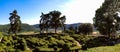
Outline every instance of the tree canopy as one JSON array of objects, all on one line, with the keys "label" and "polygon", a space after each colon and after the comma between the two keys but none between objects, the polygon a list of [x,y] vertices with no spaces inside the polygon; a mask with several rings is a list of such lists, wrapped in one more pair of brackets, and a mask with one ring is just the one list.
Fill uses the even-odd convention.
[{"label": "tree canopy", "polygon": [[21,30],[21,22],[20,17],[17,13],[17,10],[15,10],[11,13],[9,14],[12,16],[9,17],[10,23],[10,28],[8,32],[9,34],[11,32],[15,34]]},{"label": "tree canopy", "polygon": [[61,16],[61,12],[54,10],[56,11],[52,11],[47,14],[46,14],[41,13],[43,14],[39,17],[41,17],[40,22],[40,30],[43,31],[41,30],[46,30],[47,33],[48,29],[49,28],[54,28],[55,29],[55,33],[56,33],[56,29],[59,27],[64,27],[65,30],[64,22],[65,24],[66,17],[65,16]]},{"label": "tree canopy", "polygon": [[101,34],[106,35],[116,34],[116,31],[120,29],[120,17],[118,16],[120,9],[120,0],[105,0],[101,7],[100,8],[96,10],[96,12],[95,16],[93,20],[94,22],[94,26],[95,26],[97,30],[99,30]]},{"label": "tree canopy", "polygon": [[91,34],[93,31],[93,25],[90,23],[82,23],[79,27],[79,33],[86,34]]}]

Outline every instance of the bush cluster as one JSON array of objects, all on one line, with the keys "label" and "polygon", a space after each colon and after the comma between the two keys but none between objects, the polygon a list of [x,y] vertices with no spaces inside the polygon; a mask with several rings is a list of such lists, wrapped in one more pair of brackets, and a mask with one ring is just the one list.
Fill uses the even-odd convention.
[{"label": "bush cluster", "polygon": [[82,49],[83,49],[87,50],[85,49],[94,47],[105,46],[112,46],[116,44],[116,40],[118,40],[120,38],[116,39],[102,36],[100,37],[96,37],[88,35],[80,34],[75,34],[73,35],[69,35],[72,37],[76,40],[82,45]]},{"label": "bush cluster", "polygon": [[0,48],[1,50],[0,51],[7,52],[13,52],[18,51],[19,48],[19,51],[24,51],[28,49],[26,49],[27,47],[26,41],[22,38],[15,36],[4,36],[2,39],[1,43],[0,44]]},{"label": "bush cluster", "polygon": [[[27,51],[31,51],[35,52],[44,51],[61,51],[62,50],[63,52],[66,47],[67,49],[65,50],[74,50],[78,49],[78,47],[76,42],[77,41],[73,39],[75,38],[73,38],[68,35],[59,34],[55,34],[53,35],[49,35],[45,36],[43,35],[35,37],[37,36],[31,36],[25,37],[27,36],[23,37],[25,36],[19,36],[21,35],[16,36],[10,35],[12,36],[7,35],[3,37],[1,42],[0,45],[0,52],[12,52]],[[79,47],[80,49],[80,46]]]},{"label": "bush cluster", "polygon": [[28,46],[33,47],[31,48],[35,48],[34,51],[40,51],[41,49],[38,48],[45,48],[43,49],[42,50],[47,51],[45,50],[44,49],[51,48],[49,49],[54,51],[55,50],[60,51],[63,47],[64,49],[66,44],[68,48],[74,47],[77,46],[77,45],[74,39],[71,37],[67,35],[62,35],[60,36],[56,34],[57,35],[48,35],[47,37],[45,36],[46,37],[43,36],[42,38],[38,38],[34,37],[26,38],[26,39]]}]

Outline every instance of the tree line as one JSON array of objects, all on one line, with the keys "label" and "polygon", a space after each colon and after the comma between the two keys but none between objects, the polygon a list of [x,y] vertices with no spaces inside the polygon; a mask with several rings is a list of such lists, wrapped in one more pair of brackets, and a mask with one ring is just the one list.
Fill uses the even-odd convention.
[{"label": "tree line", "polygon": [[[54,28],[55,29],[55,34],[57,32],[57,28],[63,28],[63,31],[65,31],[66,30],[66,27],[65,27],[66,16],[64,15],[64,16],[61,16],[62,13],[60,11],[56,11],[56,10],[52,11],[48,13],[47,14],[41,13],[40,20],[39,22],[40,22],[39,27],[40,28],[40,33],[44,33],[44,31],[48,32],[48,30],[49,28]],[[9,19],[10,19],[10,27],[8,31],[8,33],[12,32],[13,33],[15,34],[21,30],[21,20],[20,20],[20,16],[18,16],[18,14],[17,14],[17,10],[14,10],[12,13],[10,13],[11,16],[10,17]],[[84,34],[89,34],[89,32],[92,32],[92,30],[93,28],[86,28],[92,25],[89,23],[88,26],[86,26],[87,23],[86,24],[82,24],[80,27],[82,26],[82,28],[84,28],[84,30],[83,29],[79,29],[82,30],[82,31],[79,31],[80,33],[83,33],[82,31],[85,31]],[[92,29],[91,30],[87,32],[85,29]],[[71,29],[68,29],[72,31]],[[85,26],[85,28],[83,26]],[[19,23],[20,22],[20,23]],[[24,30],[25,30],[25,29]],[[86,32],[86,33],[85,33]]]},{"label": "tree line", "polygon": [[[100,8],[96,10],[96,13],[94,18],[93,19],[93,23],[95,28],[103,35],[108,35],[108,36],[117,34],[117,32],[120,28],[120,16],[118,16],[119,14],[120,6],[119,8],[120,4],[120,1],[118,0],[105,0],[105,1]],[[64,16],[61,16],[62,13],[59,11],[53,10],[55,11],[51,11],[48,13],[47,14],[41,13],[40,20],[39,22],[41,23],[39,25],[41,34],[43,31],[49,32],[48,31],[49,28],[54,28],[55,30],[55,34],[57,29],[57,28],[62,27],[63,27],[63,28],[65,32],[65,24],[66,18],[65,14]],[[77,27],[78,28],[74,30],[71,28],[73,31],[78,31],[79,33],[88,34],[94,30],[91,29],[94,29],[91,27],[94,27],[90,24],[82,24],[81,26]],[[19,24],[21,23],[17,23],[15,24],[18,24],[14,26],[12,23],[16,23],[14,21],[12,18],[12,20],[9,18],[11,22],[11,23],[10,22],[11,26],[10,31],[12,28],[13,33],[16,33],[13,31],[17,31],[17,29],[20,29],[20,25]],[[11,17],[13,18],[17,18],[15,17],[17,16],[19,21],[16,22],[20,22],[20,16],[17,15],[17,12],[15,9],[13,12],[14,13],[10,13]],[[13,27],[17,26],[16,27],[16,28]],[[89,30],[90,28],[91,30]]]}]

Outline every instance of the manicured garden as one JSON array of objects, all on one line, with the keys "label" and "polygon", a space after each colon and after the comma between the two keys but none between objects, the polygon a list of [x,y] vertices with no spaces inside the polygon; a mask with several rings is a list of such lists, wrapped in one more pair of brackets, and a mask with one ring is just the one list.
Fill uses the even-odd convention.
[{"label": "manicured garden", "polygon": [[18,51],[16,52],[23,51],[28,52],[26,51],[31,52],[48,51],[78,51],[81,47],[82,46],[77,44],[79,43],[73,38],[68,35],[61,34],[57,34],[49,35],[48,34],[44,35],[38,35],[40,34],[36,35],[16,35],[18,36],[10,35],[4,35],[2,38],[0,45],[0,51],[3,52],[14,52]]}]

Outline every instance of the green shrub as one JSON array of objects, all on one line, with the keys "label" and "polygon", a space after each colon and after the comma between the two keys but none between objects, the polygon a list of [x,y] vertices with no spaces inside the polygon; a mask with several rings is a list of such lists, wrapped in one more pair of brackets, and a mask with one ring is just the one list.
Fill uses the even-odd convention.
[{"label": "green shrub", "polygon": [[0,52],[5,52],[4,48],[1,46],[0,47]]},{"label": "green shrub", "polygon": [[13,43],[10,41],[13,41],[11,37],[6,36],[5,35],[2,39],[1,43],[6,44],[4,45],[9,46]]},{"label": "green shrub", "polygon": [[25,50],[27,49],[27,44],[25,40],[25,39],[22,38],[21,41],[21,46],[24,47],[20,49]]},{"label": "green shrub", "polygon": [[16,49],[15,52],[22,52],[22,50],[20,49]]},{"label": "green shrub", "polygon": [[111,46],[115,45],[115,41],[114,40],[107,37],[97,37],[93,39],[91,39],[87,41],[86,42],[84,46],[88,48],[96,47],[101,46],[109,46],[113,45]]},{"label": "green shrub", "polygon": [[0,34],[0,38],[4,36],[3,35],[1,31]]},{"label": "green shrub", "polygon": [[62,49],[62,48],[65,49],[62,47],[66,47],[67,44],[67,48],[74,47],[76,46],[76,42],[75,42],[74,38],[70,37],[69,35],[57,34],[52,34],[50,35],[44,35],[46,36],[43,35],[39,37],[33,36],[28,36],[26,37],[18,35],[19,36],[11,36],[13,35],[7,36],[9,35],[4,36],[0,44],[0,50],[1,50],[5,51],[6,49],[6,52],[20,52],[25,51],[26,52],[27,49],[29,52],[28,48],[29,48],[33,49],[29,51],[35,50],[33,51],[37,50],[38,51],[44,50],[46,51],[47,50],[48,51],[53,50],[54,51],[58,51]]},{"label": "green shrub", "polygon": [[69,36],[73,37],[76,41],[77,40],[81,45],[84,45],[88,40],[96,38],[88,35],[80,34],[74,34]]},{"label": "green shrub", "polygon": [[64,46],[65,42],[62,40],[58,40],[57,43],[59,48],[62,48]]},{"label": "green shrub", "polygon": [[72,34],[70,35],[75,34],[75,31],[71,30],[66,30],[65,33]]},{"label": "green shrub", "polygon": [[78,31],[79,29],[79,33],[86,34],[91,34],[93,31],[93,25],[90,23],[82,23],[79,27]]},{"label": "green shrub", "polygon": [[55,50],[52,48],[48,48],[36,47],[35,50],[32,51],[37,52],[53,52]]},{"label": "green shrub", "polygon": [[5,52],[15,52],[15,49],[12,47],[6,47],[5,50]]}]

